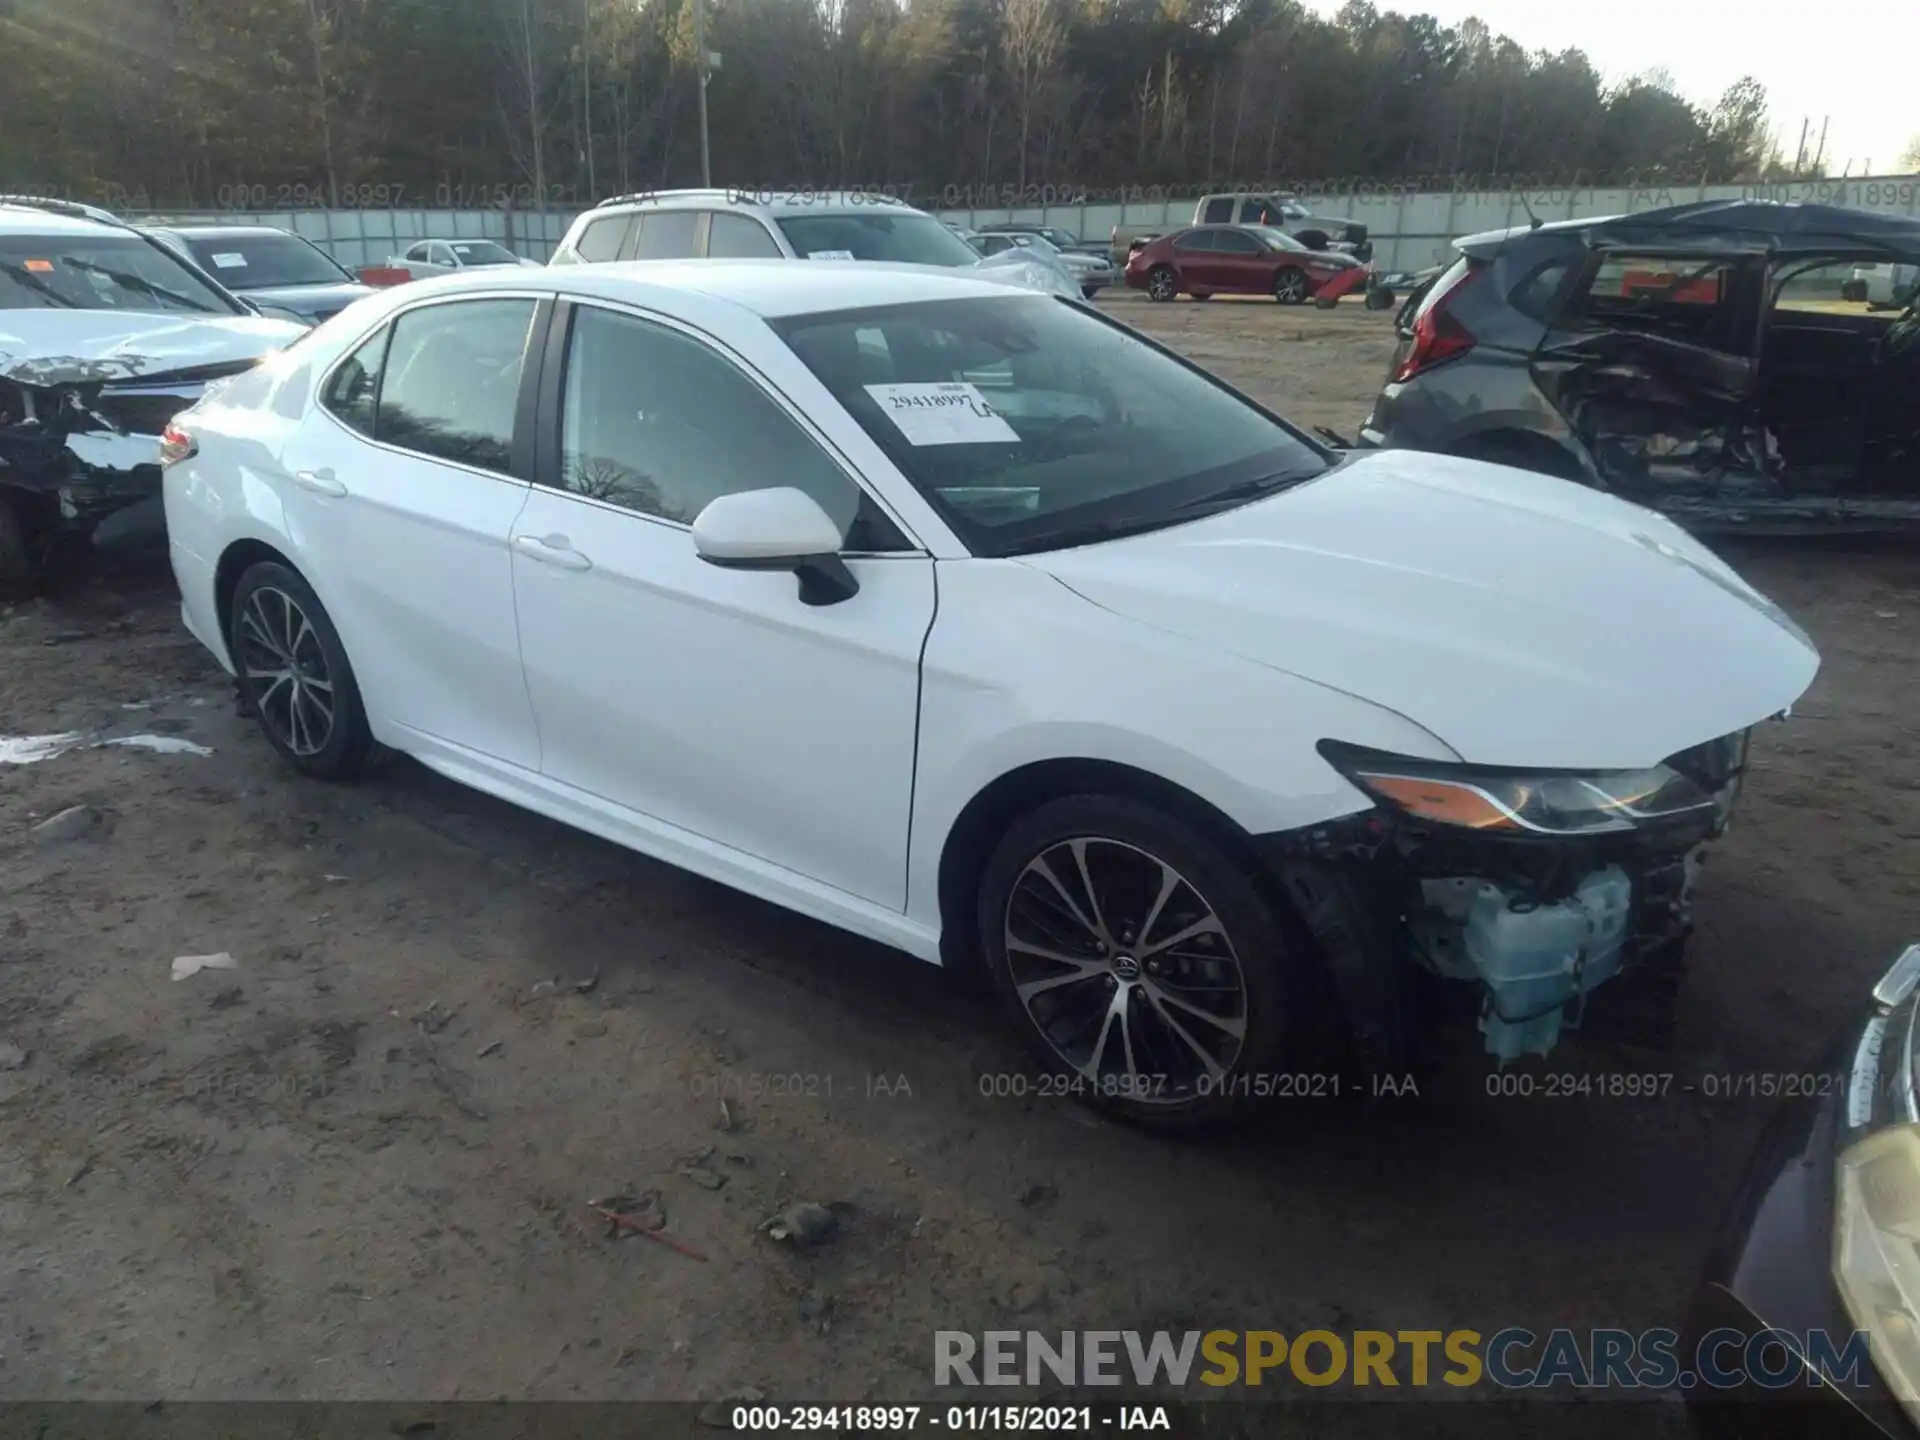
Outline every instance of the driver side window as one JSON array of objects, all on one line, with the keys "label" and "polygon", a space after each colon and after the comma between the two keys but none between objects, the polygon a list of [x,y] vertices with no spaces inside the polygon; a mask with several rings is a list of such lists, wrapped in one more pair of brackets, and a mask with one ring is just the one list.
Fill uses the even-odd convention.
[{"label": "driver side window", "polygon": [[791,485],[813,498],[840,528],[846,550],[885,551],[912,548],[870,497],[746,374],[707,344],[672,328],[588,306],[577,309],[568,348],[561,434],[559,484],[568,491],[640,514],[688,526],[714,498],[757,489]]}]

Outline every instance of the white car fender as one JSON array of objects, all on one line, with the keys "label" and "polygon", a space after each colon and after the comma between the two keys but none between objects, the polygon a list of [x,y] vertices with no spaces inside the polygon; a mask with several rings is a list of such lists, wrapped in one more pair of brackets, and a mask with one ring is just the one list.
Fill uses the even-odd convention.
[{"label": "white car fender", "polygon": [[1371,803],[1319,756],[1314,746],[1325,737],[1424,758],[1455,759],[1454,753],[1420,726],[1370,702],[1226,653],[1207,649],[1103,609],[1019,561],[977,560],[939,568],[940,608],[923,656],[918,759],[911,827],[907,914],[918,924],[940,926],[938,883],[941,855],[956,823],[973,799],[999,779],[1036,762],[1098,760],[1141,770],[1186,789],[1252,834],[1291,830],[1368,808]]}]

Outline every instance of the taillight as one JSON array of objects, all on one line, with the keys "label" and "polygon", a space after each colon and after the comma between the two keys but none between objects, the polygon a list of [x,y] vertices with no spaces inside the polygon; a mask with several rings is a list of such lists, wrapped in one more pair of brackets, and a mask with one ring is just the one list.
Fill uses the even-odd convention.
[{"label": "taillight", "polygon": [[165,427],[160,440],[160,462],[162,466],[172,465],[195,455],[198,450],[195,438],[176,423],[171,422]]},{"label": "taillight", "polygon": [[1454,276],[1437,281],[1434,290],[1420,306],[1412,325],[1411,347],[1390,378],[1398,384],[1474,349],[1475,338],[1450,311],[1449,306],[1466,282],[1478,273],[1478,267],[1463,264]]}]

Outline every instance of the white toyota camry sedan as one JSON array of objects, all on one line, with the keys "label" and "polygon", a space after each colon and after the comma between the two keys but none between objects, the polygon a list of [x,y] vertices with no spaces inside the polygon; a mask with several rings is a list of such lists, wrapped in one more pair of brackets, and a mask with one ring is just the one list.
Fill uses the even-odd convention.
[{"label": "white toyota camry sedan", "polygon": [[1753,725],[1784,713],[1817,671],[1815,649],[1769,601],[1664,518],[1567,481],[1412,451],[1342,457],[1195,366],[1083,304],[926,269],[697,261],[500,271],[415,283],[362,302],[179,417],[166,438],[165,502],[185,624],[237,678],[270,744],[306,776],[347,778],[381,745],[494,795],[937,964],[981,960],[1056,1090],[1167,1124],[1209,1123],[1262,1098],[1335,1093],[1408,1068],[1458,994],[1498,1064],[1554,1048],[1595,988],[1672,979],[1697,852],[1726,825]]}]

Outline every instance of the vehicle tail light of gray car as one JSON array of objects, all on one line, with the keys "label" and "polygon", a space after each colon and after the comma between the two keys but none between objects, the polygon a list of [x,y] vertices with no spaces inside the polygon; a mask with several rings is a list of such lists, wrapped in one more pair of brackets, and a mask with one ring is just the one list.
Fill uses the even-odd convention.
[{"label": "vehicle tail light of gray car", "polygon": [[1442,277],[1422,302],[1412,320],[1411,346],[1390,377],[1393,383],[1404,382],[1443,363],[1469,353],[1476,343],[1474,336],[1451,311],[1450,304],[1480,271],[1480,267],[1462,264],[1451,276]]}]

